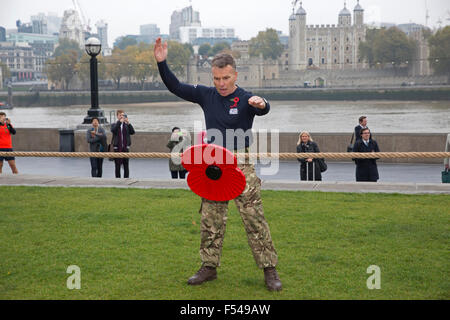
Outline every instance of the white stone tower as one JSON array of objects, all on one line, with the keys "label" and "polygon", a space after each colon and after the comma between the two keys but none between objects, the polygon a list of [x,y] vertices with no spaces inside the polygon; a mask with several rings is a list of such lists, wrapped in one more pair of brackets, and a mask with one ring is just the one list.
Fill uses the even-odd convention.
[{"label": "white stone tower", "polygon": [[354,25],[359,27],[364,25],[364,10],[360,5],[358,0],[357,3],[357,4],[354,9]]},{"label": "white stone tower", "polygon": [[293,12],[289,19],[290,30],[289,55],[289,70],[298,70],[305,69],[306,51],[306,12],[302,6],[302,2],[300,2],[300,6],[298,10],[294,13],[296,0],[294,3]]}]

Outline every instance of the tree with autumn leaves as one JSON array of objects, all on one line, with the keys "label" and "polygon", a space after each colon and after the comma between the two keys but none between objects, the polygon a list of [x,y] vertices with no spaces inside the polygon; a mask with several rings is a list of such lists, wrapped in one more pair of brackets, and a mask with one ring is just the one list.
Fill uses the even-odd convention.
[{"label": "tree with autumn leaves", "polygon": [[[129,82],[138,81],[143,89],[146,81],[153,80],[159,76],[156,62],[153,53],[153,45],[142,43],[128,46],[123,49],[116,47],[113,51],[111,56],[104,57],[100,55],[97,56],[98,64],[98,75],[99,79],[112,79],[117,90],[120,90],[121,83],[125,78]],[[68,90],[72,79],[76,75],[85,83],[89,83],[90,75],[90,57],[85,53],[77,52],[70,41],[61,43],[56,55],[47,61],[46,70],[48,78],[53,81],[61,83],[62,90]],[[180,44],[176,42],[169,41],[170,53],[168,61],[174,73],[178,75],[184,75],[185,68],[189,61],[192,52],[188,46]]]},{"label": "tree with autumn leaves", "polygon": [[430,56],[429,60],[434,71],[436,75],[437,74],[447,75],[450,80],[450,26],[446,26],[445,28],[440,29],[433,35],[429,38],[430,52]]}]

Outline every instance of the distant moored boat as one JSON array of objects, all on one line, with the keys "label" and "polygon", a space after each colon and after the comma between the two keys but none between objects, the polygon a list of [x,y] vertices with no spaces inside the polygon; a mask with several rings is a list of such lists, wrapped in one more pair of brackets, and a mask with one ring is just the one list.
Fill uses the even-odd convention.
[{"label": "distant moored boat", "polygon": [[11,105],[5,102],[0,101],[0,109],[13,109],[13,105]]}]

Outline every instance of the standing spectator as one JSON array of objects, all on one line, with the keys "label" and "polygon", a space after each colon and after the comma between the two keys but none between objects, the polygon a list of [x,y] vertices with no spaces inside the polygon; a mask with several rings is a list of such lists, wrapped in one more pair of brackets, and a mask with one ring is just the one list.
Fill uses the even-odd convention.
[{"label": "standing spectator", "polygon": [[[174,127],[170,138],[167,144],[167,148],[169,148],[171,153],[175,146],[179,145],[180,148],[175,152],[180,153],[184,151],[184,149],[190,145],[187,141],[187,137],[185,132],[182,132],[180,128]],[[169,162],[169,168],[171,172],[172,179],[178,179],[178,175],[180,179],[185,179],[186,172],[187,172],[184,168],[181,163],[181,159],[179,159],[179,164],[175,163],[170,157]]]},{"label": "standing spectator", "polygon": [[[450,134],[448,134],[447,137],[445,148],[445,152],[449,152],[450,150]],[[444,163],[445,169],[449,170],[449,158],[444,158]]]},{"label": "standing spectator", "polygon": [[[16,131],[12,125],[10,119],[6,118],[6,113],[0,111],[0,152],[13,152],[11,135],[15,135]],[[15,163],[15,157],[6,157],[2,156],[0,159],[0,174],[2,173],[3,161],[6,160],[11,168],[13,174],[18,174],[18,170]]]},{"label": "standing spectator", "polygon": [[[300,169],[300,177],[302,181],[308,180],[309,181],[322,181],[320,166],[318,162],[319,159],[306,158],[298,159],[301,164]],[[314,142],[310,135],[306,130],[300,133],[298,142],[297,143],[297,153],[319,153],[320,151],[316,142]]]},{"label": "standing spectator", "polygon": [[[367,117],[365,116],[361,116],[359,119],[359,123],[354,129],[355,142],[361,139],[361,130],[367,128]],[[372,139],[372,135],[370,133],[370,139]]]},{"label": "standing spectator", "polygon": [[[89,144],[89,152],[106,152],[106,133],[104,128],[100,127],[98,118],[94,117],[92,120],[92,128],[88,129],[86,135],[87,141]],[[98,158],[92,157],[90,158],[91,166],[91,177],[102,177],[103,158]]]},{"label": "standing spectator", "polygon": [[[117,122],[111,125],[111,131],[113,134],[113,144],[114,152],[128,152],[131,145],[131,135],[135,135],[135,131],[132,125],[131,125],[127,116],[123,110],[117,110]],[[124,168],[124,178],[129,178],[129,158],[115,158],[115,174],[116,178],[121,178],[121,169],[122,163]]]},{"label": "standing spectator", "polygon": [[[355,158],[356,166],[356,182],[365,181],[376,182],[379,178],[379,176],[376,161],[378,159],[361,159]],[[370,130],[367,128],[361,130],[361,135],[362,139],[356,141],[353,148],[353,152],[380,152],[377,142],[374,140],[370,139]]]}]

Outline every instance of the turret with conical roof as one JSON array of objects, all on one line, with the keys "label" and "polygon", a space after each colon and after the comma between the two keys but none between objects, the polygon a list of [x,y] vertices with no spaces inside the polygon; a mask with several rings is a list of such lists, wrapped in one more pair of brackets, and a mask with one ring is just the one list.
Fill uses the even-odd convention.
[{"label": "turret with conical roof", "polygon": [[359,3],[359,0],[357,2],[357,4],[354,9],[354,25],[357,26],[363,26],[364,22],[364,10]]},{"label": "turret with conical roof", "polygon": [[346,2],[344,2],[344,8],[340,11],[338,20],[338,24],[342,26],[350,26],[351,24],[351,15],[350,11],[346,8]]},{"label": "turret with conical roof", "polygon": [[298,15],[306,15],[306,11],[305,10],[302,6],[302,2],[300,2],[300,6],[296,13]]}]

